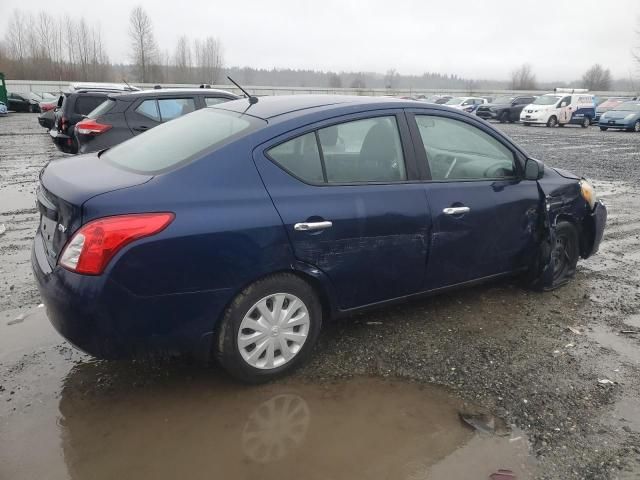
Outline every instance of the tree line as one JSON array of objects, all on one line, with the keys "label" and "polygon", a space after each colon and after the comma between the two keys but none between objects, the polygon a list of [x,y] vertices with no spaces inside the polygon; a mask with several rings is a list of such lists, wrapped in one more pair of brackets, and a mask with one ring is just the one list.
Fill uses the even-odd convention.
[{"label": "tree line", "polygon": [[[296,87],[347,88],[366,89],[371,88],[404,89],[452,89],[469,91],[495,89],[530,90],[564,87],[584,87],[594,91],[619,90],[635,90],[634,80],[613,80],[609,69],[598,64],[594,65],[576,82],[538,82],[532,66],[526,63],[512,71],[510,80],[502,81],[465,78],[457,75],[426,72],[420,75],[401,75],[392,67],[384,73],[366,72],[338,72],[283,68],[264,69],[248,67],[224,67],[223,44],[214,36],[192,39],[185,35],[180,36],[172,50],[160,49],[155,37],[152,20],[143,8],[139,6],[130,11],[128,30],[130,45],[129,64],[113,64],[107,55],[100,24],[90,24],[83,18],[74,18],[67,15],[55,16],[44,11],[35,14],[14,10],[8,18],[6,34],[0,41],[0,69],[11,79],[140,82],[144,83],[227,84],[227,74],[244,85],[267,85]],[[634,54],[640,63],[640,48]]]}]

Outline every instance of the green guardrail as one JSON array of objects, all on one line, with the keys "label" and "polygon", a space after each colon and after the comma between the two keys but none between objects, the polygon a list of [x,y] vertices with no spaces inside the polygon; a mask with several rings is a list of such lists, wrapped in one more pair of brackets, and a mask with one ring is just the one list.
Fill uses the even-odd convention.
[{"label": "green guardrail", "polygon": [[4,73],[0,73],[0,102],[3,102],[6,106],[7,104],[7,92]]}]

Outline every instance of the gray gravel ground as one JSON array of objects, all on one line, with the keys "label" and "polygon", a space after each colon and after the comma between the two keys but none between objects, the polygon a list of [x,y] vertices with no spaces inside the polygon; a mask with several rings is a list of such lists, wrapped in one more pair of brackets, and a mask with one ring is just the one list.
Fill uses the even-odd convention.
[{"label": "gray gravel ground", "polygon": [[[367,313],[326,325],[312,362],[295,374],[293,380],[306,382],[333,381],[360,375],[402,378],[412,382],[438,384],[461,399],[482,406],[527,433],[540,479],[625,479],[640,478],[640,335],[620,332],[640,330],[640,196],[635,188],[640,175],[640,135],[623,132],[601,132],[597,129],[526,127],[517,124],[498,126],[539,160],[593,178],[609,209],[609,223],[599,255],[580,263],[575,281],[552,293],[533,293],[509,281],[490,284]],[[32,197],[38,172],[50,157],[60,156],[30,113],[0,120],[0,221],[7,229],[0,237],[0,335],[21,325],[5,325],[25,312],[31,312],[40,301],[29,268],[29,250],[37,219]],[[90,359],[74,351],[60,340],[44,340],[26,335],[22,345],[7,347],[7,355],[0,351],[0,446],[2,439],[2,419],[21,412],[46,395],[32,381],[38,368],[58,372],[64,365],[91,365]],[[117,384],[137,388],[177,367],[172,362],[149,366],[116,365],[85,370],[76,388],[81,391]],[[60,395],[56,387],[51,387],[51,395]]]}]

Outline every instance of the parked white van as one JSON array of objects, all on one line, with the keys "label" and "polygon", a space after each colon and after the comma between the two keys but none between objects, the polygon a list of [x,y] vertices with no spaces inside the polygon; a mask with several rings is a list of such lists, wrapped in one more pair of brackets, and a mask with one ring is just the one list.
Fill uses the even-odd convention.
[{"label": "parked white van", "polygon": [[586,89],[569,89],[557,88],[554,92],[540,96],[531,104],[526,106],[522,111],[520,117],[520,121],[526,126],[533,124],[543,124],[548,127],[563,126],[569,124],[575,124],[586,128],[594,122],[596,104],[594,95],[588,94]]}]

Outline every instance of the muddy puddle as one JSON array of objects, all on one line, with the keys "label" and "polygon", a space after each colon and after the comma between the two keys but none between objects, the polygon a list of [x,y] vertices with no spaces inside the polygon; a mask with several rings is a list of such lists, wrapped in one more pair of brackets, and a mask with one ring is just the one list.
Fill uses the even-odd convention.
[{"label": "muddy puddle", "polygon": [[[177,361],[130,363],[94,362],[64,346],[43,348],[55,335],[47,324],[43,309],[28,310],[21,322],[8,325],[3,318],[3,366],[18,370],[22,379],[29,378],[13,391],[11,382],[5,383],[0,400],[0,478],[97,479],[131,478],[142,479],[176,478],[347,479],[486,479],[500,469],[509,469],[520,479],[530,478],[533,468],[527,438],[519,431],[498,432],[503,436],[478,432],[460,420],[460,412],[478,413],[478,409],[462,402],[441,389],[399,381],[364,377],[322,384],[312,384],[291,380],[259,387],[239,386],[211,367],[207,369]],[[31,355],[20,356],[19,346],[25,337],[40,339],[34,362]]]}]

